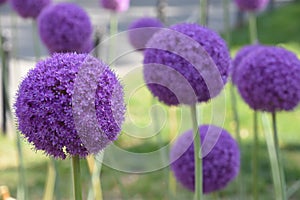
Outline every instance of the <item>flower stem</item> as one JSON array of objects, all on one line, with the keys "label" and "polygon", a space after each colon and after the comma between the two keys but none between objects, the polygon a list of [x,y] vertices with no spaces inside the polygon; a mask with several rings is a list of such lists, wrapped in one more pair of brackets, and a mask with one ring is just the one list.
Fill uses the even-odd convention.
[{"label": "flower stem", "polygon": [[194,140],[194,150],[195,170],[195,200],[202,200],[203,198],[203,188],[202,184],[203,180],[202,173],[202,160],[201,143],[201,139],[200,135],[199,130],[196,111],[196,105],[192,105],[191,108],[191,114],[193,126]]},{"label": "flower stem", "polygon": [[39,38],[37,34],[37,26],[36,22],[37,24],[36,20],[32,20],[32,34],[34,46],[35,57],[36,61],[38,61],[41,55],[41,52],[39,44]]},{"label": "flower stem", "polygon": [[207,0],[200,0],[200,9],[201,13],[200,11],[201,16],[200,19],[200,24],[205,25],[207,25],[207,16],[208,12],[207,11],[207,7],[208,3]]},{"label": "flower stem", "polygon": [[253,12],[249,12],[249,29],[251,44],[256,44],[258,41],[257,27],[256,18],[256,14]]},{"label": "flower stem", "polygon": [[111,12],[110,21],[110,41],[109,54],[108,63],[111,65],[114,59],[115,53],[115,34],[117,34],[118,30],[118,18],[116,13],[115,12]]},{"label": "flower stem", "polygon": [[253,174],[252,179],[253,177],[252,184],[253,200],[258,200],[258,159],[259,151],[258,128],[258,122],[257,115],[258,115],[257,111],[254,111],[253,122],[254,127],[253,132],[254,130],[253,145],[253,159],[252,166]]},{"label": "flower stem", "polygon": [[20,133],[17,132],[17,141],[18,159],[18,173],[19,177],[18,186],[17,197],[18,199],[22,199],[24,200],[28,199],[28,195],[26,187],[26,178],[24,164],[23,154],[21,142]]},{"label": "flower stem", "polygon": [[280,186],[282,198],[280,199],[285,200],[287,199],[286,190],[286,185],[285,180],[284,171],[282,163],[282,161],[279,148],[278,136],[276,120],[276,113],[274,112],[273,111],[272,116],[273,133],[274,141],[275,151],[277,159],[278,167],[279,173],[278,171],[280,178]]},{"label": "flower stem", "polygon": [[226,38],[225,36],[228,46],[230,46],[231,41],[230,24],[230,11],[229,0],[224,0],[222,1],[223,9],[224,24],[224,28],[226,35],[225,33]]},{"label": "flower stem", "polygon": [[100,176],[102,165],[104,155],[104,151],[98,154],[98,159],[95,159],[95,158],[91,156],[85,159],[87,160],[91,176],[91,180],[92,186],[89,191],[87,200],[102,200],[103,198],[102,193],[102,189],[101,185]]},{"label": "flower stem", "polygon": [[43,199],[44,200],[53,199],[54,195],[55,186],[56,178],[56,173],[54,159],[52,158],[51,157],[48,163],[48,172],[46,185],[44,194]]},{"label": "flower stem", "polygon": [[81,188],[80,171],[80,161],[79,156],[73,156],[72,159],[72,166],[73,180],[73,184],[74,196],[75,200],[82,200]]}]

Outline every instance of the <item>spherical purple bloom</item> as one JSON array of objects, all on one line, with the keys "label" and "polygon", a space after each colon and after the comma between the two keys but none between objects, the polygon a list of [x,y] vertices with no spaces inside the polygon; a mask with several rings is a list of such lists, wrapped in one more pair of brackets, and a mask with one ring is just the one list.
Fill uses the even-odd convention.
[{"label": "spherical purple bloom", "polygon": [[158,97],[158,99],[168,105],[188,104],[189,105],[199,102],[204,102],[218,95],[226,82],[229,73],[230,57],[225,41],[215,32],[205,27],[202,27],[196,24],[190,24],[184,23],[171,26],[169,29],[164,29],[154,34],[147,44],[144,53],[144,79],[153,95]]},{"label": "spherical purple bloom", "polygon": [[241,95],[244,100],[252,109],[270,112],[274,112],[284,110],[292,110],[299,103],[300,97],[300,62],[296,55],[289,51],[279,47],[274,47],[263,47],[253,53],[243,60],[240,66],[244,70],[239,70],[237,75],[236,84]]},{"label": "spherical purple bloom", "polygon": [[35,19],[36,18],[37,18],[43,9],[51,3],[51,0],[10,0],[11,2],[12,7],[21,17],[26,18],[30,17]]},{"label": "spherical purple bloom", "polygon": [[[232,62],[231,68],[230,72],[231,71],[232,82],[235,84],[236,82],[236,75],[240,69],[241,64],[243,59],[247,58],[251,53],[255,52],[260,49],[259,48],[263,47],[263,45],[256,44],[254,45],[247,45],[241,48],[237,53],[235,57]],[[242,70],[242,67],[241,68]]]},{"label": "spherical purple bloom", "polygon": [[112,141],[116,139],[120,131],[120,127],[124,119],[124,114],[125,110],[123,98],[123,90],[116,76],[109,68],[106,64],[87,54],[65,53],[54,53],[51,58],[38,62],[35,68],[30,71],[19,87],[15,104],[15,110],[18,121],[18,128],[28,141],[34,145],[37,150],[42,150],[48,155],[63,159],[67,156],[77,156],[84,157],[91,153],[95,154],[104,149]]},{"label": "spherical purple bloom", "polygon": [[41,38],[43,42],[51,53],[58,52],[81,52],[83,47],[90,40],[92,33],[92,25],[89,17],[85,11],[80,7],[73,3],[61,3],[54,5],[50,6],[43,10],[43,11],[38,18],[38,23],[39,33]]},{"label": "spherical purple bloom", "polygon": [[[199,128],[202,146],[202,155],[204,155],[202,159],[203,166],[202,170],[203,176],[203,193],[210,193],[225,188],[229,182],[233,180],[238,175],[240,167],[240,151],[237,143],[228,132],[218,127],[210,125],[204,125]],[[179,136],[179,137],[171,149],[170,154],[171,164],[171,168],[178,182],[191,191],[195,191],[195,175],[194,171],[195,167],[194,160],[193,132],[190,130]],[[210,145],[212,146],[205,156],[204,153]],[[205,143],[212,143],[206,146]]]},{"label": "spherical purple bloom", "polygon": [[128,32],[129,41],[134,48],[138,50],[144,50],[148,41],[153,35],[156,32],[161,28],[164,27],[163,23],[158,19],[157,18],[149,17],[143,17],[134,21],[129,25]]},{"label": "spherical purple bloom", "polygon": [[122,12],[128,10],[130,2],[130,0],[100,0],[100,3],[103,8],[111,10],[117,12]]},{"label": "spherical purple bloom", "polygon": [[265,8],[269,2],[269,0],[235,0],[235,2],[237,6],[240,10],[247,11],[254,11],[261,10]]}]

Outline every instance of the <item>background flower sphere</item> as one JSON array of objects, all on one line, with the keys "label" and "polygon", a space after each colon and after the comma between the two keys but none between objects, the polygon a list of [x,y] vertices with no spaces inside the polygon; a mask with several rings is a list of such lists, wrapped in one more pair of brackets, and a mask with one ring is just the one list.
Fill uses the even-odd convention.
[{"label": "background flower sphere", "polygon": [[103,8],[111,10],[117,12],[122,12],[128,10],[130,2],[130,0],[100,0],[100,3]]},{"label": "background flower sphere", "polygon": [[249,11],[255,11],[264,9],[268,4],[269,2],[269,0],[235,0],[235,2],[237,6],[240,10]]},{"label": "background flower sphere", "polygon": [[[147,44],[144,53],[144,78],[150,91],[161,101],[168,105],[188,104],[189,105],[199,102],[205,102],[219,94],[227,80],[231,59],[225,41],[216,33],[208,28],[202,27],[196,24],[190,24],[184,23],[171,26],[169,29],[164,29],[154,34]],[[214,88],[209,88],[210,85],[214,85]]]},{"label": "background flower sphere", "polygon": [[83,47],[92,37],[92,25],[89,17],[85,11],[80,7],[73,3],[58,3],[58,4],[47,7],[40,15],[38,18],[38,26],[39,32],[41,39],[51,53],[58,52],[81,52]]},{"label": "background flower sphere", "polygon": [[140,50],[144,50],[148,41],[153,35],[156,32],[161,28],[164,27],[163,23],[158,19],[157,18],[149,17],[142,17],[132,22],[129,26],[128,31],[129,29],[128,36],[129,40],[131,44],[135,49]]},{"label": "background flower sphere", "polygon": [[[120,127],[124,119],[124,114],[125,110],[123,98],[123,89],[114,73],[105,64],[89,55],[83,54],[68,53],[62,54],[54,54],[52,57],[38,63],[35,68],[30,71],[25,79],[20,84],[15,105],[15,110],[18,122],[18,128],[28,141],[34,145],[37,150],[43,150],[46,154],[64,159],[68,155],[73,156],[78,155],[82,158],[90,153],[96,154],[103,149],[114,140],[116,139],[121,129]],[[83,126],[86,132],[79,131]]]},{"label": "background flower sphere", "polygon": [[26,18],[30,17],[35,19],[36,18],[37,18],[43,9],[51,3],[51,0],[10,0],[11,2],[12,7],[21,17]]},{"label": "background flower sphere", "polygon": [[[240,151],[237,143],[228,132],[218,127],[211,125],[204,125],[199,128],[202,146],[202,155],[204,155],[205,148],[209,146],[204,145],[204,140],[210,142],[211,140],[212,149],[202,158],[203,166],[203,193],[210,193],[222,189],[238,175],[240,167]],[[191,191],[195,191],[195,175],[194,171],[195,167],[194,160],[193,131],[189,130],[178,137],[177,141],[173,145],[170,152],[170,158],[172,163],[171,168],[178,182]]]},{"label": "background flower sphere", "polygon": [[237,53],[235,57],[232,62],[231,68],[231,72],[232,81],[235,85],[237,77],[236,79],[236,77],[238,72],[238,70],[242,69],[241,64],[243,60],[244,59],[245,59],[252,53],[253,53],[260,49],[259,48],[263,47],[263,45],[256,44],[254,45],[247,45],[241,48]]},{"label": "background flower sphere", "polygon": [[245,101],[252,109],[273,112],[284,110],[291,110],[298,105],[300,98],[300,62],[296,55],[289,51],[280,47],[271,47],[264,47],[253,53],[245,58],[240,65],[243,70],[238,70],[236,84],[242,97]]}]

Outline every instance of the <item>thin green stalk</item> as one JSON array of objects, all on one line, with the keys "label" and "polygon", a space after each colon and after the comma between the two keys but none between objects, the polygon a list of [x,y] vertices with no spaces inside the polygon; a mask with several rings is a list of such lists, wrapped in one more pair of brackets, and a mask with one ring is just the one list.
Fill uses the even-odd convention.
[{"label": "thin green stalk", "polygon": [[[169,110],[169,120],[170,128],[169,141],[170,141],[174,138],[178,128],[177,125],[177,107],[170,107]],[[172,174],[171,170],[169,170],[169,183],[168,187],[169,195],[170,195],[169,199],[174,199],[176,196],[176,190],[177,182],[175,178]]]},{"label": "thin green stalk", "polygon": [[201,140],[198,125],[196,109],[196,105],[192,105],[191,108],[191,116],[193,125],[194,141],[194,151],[195,171],[195,200],[202,200],[203,198],[203,188],[202,183],[203,179],[202,174],[202,159],[201,144]]},{"label": "thin green stalk", "polygon": [[207,7],[208,3],[207,0],[200,0],[200,9],[201,13],[200,13],[201,15],[200,20],[200,24],[205,25],[207,25],[207,16],[208,12],[207,11]]},{"label": "thin green stalk", "polygon": [[54,159],[52,158],[50,158],[48,164],[48,169],[47,180],[44,194],[43,199],[43,200],[47,200],[54,199],[53,196],[54,198],[55,183],[56,177],[56,173]]},{"label": "thin green stalk", "polygon": [[278,160],[276,150],[275,143],[271,128],[269,120],[265,113],[262,116],[264,128],[265,130],[265,134],[268,150],[271,166],[273,182],[274,186],[275,198],[277,200],[284,200],[283,195],[283,191],[281,190],[280,171],[278,164]]},{"label": "thin green stalk", "polygon": [[225,36],[227,43],[228,46],[230,46],[231,40],[230,23],[230,11],[229,0],[222,0],[223,10],[224,24]]},{"label": "thin green stalk", "polygon": [[108,63],[111,65],[114,59],[115,53],[115,36],[118,32],[118,20],[117,13],[113,12],[111,12],[110,21],[110,41],[109,54],[109,58]]},{"label": "thin green stalk", "polygon": [[274,138],[274,143],[276,154],[278,165],[279,172],[280,178],[280,186],[281,190],[282,200],[286,200],[287,198],[286,191],[286,187],[284,171],[283,167],[282,160],[279,147],[278,135],[276,119],[276,114],[274,111],[272,114],[273,136]]},{"label": "thin green stalk", "polygon": [[257,27],[256,18],[256,14],[253,12],[249,12],[249,29],[251,44],[256,44],[258,41]]},{"label": "thin green stalk", "polygon": [[258,200],[258,162],[259,148],[258,131],[258,120],[257,115],[258,115],[257,111],[254,111],[253,122],[254,127],[253,132],[254,130],[253,143],[253,157],[252,170],[252,175],[253,181],[252,179],[252,184],[253,200]]},{"label": "thin green stalk", "polygon": [[82,200],[81,184],[80,175],[80,161],[79,156],[73,156],[72,159],[72,167],[73,181],[73,185],[74,199],[77,200]]},{"label": "thin green stalk", "polygon": [[35,23],[38,23],[34,20],[32,20],[32,34],[34,46],[35,57],[36,61],[38,61],[41,55],[41,52],[39,44],[39,38],[37,34],[37,24]]},{"label": "thin green stalk", "polygon": [[101,152],[97,160],[92,157],[87,158],[87,160],[90,172],[92,176],[91,177],[92,186],[89,191],[87,200],[101,200],[103,199],[101,183],[100,179],[100,175],[101,171],[104,152]]},{"label": "thin green stalk", "polygon": [[23,154],[21,142],[20,133],[17,133],[17,143],[18,161],[18,172],[19,178],[18,182],[17,199],[27,200],[28,199],[28,195],[26,187],[26,178],[24,164]]}]

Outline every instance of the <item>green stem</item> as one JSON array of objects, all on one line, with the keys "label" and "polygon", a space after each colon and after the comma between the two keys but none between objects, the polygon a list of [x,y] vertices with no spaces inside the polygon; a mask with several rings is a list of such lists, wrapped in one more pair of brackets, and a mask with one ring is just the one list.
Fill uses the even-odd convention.
[{"label": "green stem", "polygon": [[254,127],[253,132],[254,130],[253,145],[253,160],[252,167],[253,171],[252,175],[253,173],[252,179],[253,177],[252,184],[253,200],[258,200],[258,158],[259,148],[258,131],[258,122],[257,115],[258,115],[257,111],[254,111],[254,116],[253,121]]},{"label": "green stem", "polygon": [[26,178],[24,164],[23,154],[21,142],[20,133],[17,132],[17,141],[18,159],[18,163],[19,161],[18,168],[18,172],[19,176],[18,187],[17,198],[20,199],[24,200],[28,199],[28,195],[26,187]]},{"label": "green stem", "polygon": [[264,112],[262,116],[265,132],[264,130],[267,144],[270,161],[271,165],[272,175],[274,187],[275,196],[274,194],[276,200],[283,200],[282,196],[283,196],[281,188],[280,174],[280,170],[278,164],[277,158],[275,145],[274,138],[272,134],[272,130],[271,129],[269,120],[266,114]]},{"label": "green stem", "polygon": [[195,170],[195,200],[202,200],[203,198],[203,188],[202,183],[203,179],[202,174],[202,161],[201,142],[201,138],[200,136],[197,118],[196,107],[196,105],[192,105],[191,108],[191,114],[193,126],[194,140],[194,150]]},{"label": "green stem", "polygon": [[32,34],[34,46],[35,57],[36,61],[38,61],[41,55],[41,52],[39,44],[39,38],[37,34],[37,25],[35,20],[32,20]]},{"label": "green stem", "polygon": [[224,28],[226,35],[226,37],[227,45],[230,46],[231,41],[230,24],[230,11],[229,0],[224,0],[222,1],[223,3],[223,10],[224,24]]},{"label": "green stem", "polygon": [[207,13],[208,15],[207,8],[207,4],[208,6],[207,2],[208,4],[207,0],[200,0],[200,9],[201,13],[200,13],[201,15],[200,20],[200,24],[205,25],[207,25]]},{"label": "green stem", "polygon": [[274,138],[274,143],[276,154],[277,160],[280,179],[280,186],[281,190],[282,200],[286,200],[287,198],[286,191],[286,187],[284,171],[283,167],[282,160],[279,147],[278,135],[276,123],[276,114],[274,111],[272,114],[273,136]]},{"label": "green stem", "polygon": [[256,14],[253,12],[249,12],[249,29],[251,44],[256,44],[258,41],[257,27],[256,18]]},{"label": "green stem", "polygon": [[115,36],[118,32],[118,20],[117,13],[113,12],[111,12],[110,21],[110,43],[109,54],[109,58],[108,63],[111,65],[114,59],[115,53]]},{"label": "green stem", "polygon": [[90,172],[92,176],[91,177],[92,186],[89,191],[87,200],[101,200],[103,199],[101,183],[100,178],[101,171],[103,158],[104,154],[104,151],[100,153],[97,159],[95,159],[92,157],[87,158],[87,161],[89,166]]},{"label": "green stem", "polygon": [[54,195],[55,186],[56,174],[54,159],[52,158],[51,157],[48,163],[48,169],[47,180],[44,195],[43,200],[46,200],[53,199]]},{"label": "green stem", "polygon": [[73,187],[75,200],[82,200],[81,188],[80,171],[80,161],[79,156],[73,156],[72,159],[72,165],[73,181]]}]

